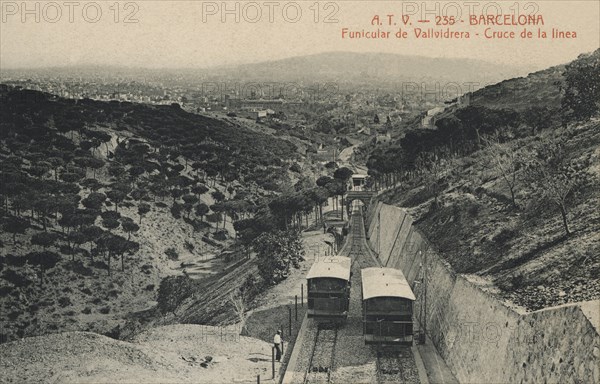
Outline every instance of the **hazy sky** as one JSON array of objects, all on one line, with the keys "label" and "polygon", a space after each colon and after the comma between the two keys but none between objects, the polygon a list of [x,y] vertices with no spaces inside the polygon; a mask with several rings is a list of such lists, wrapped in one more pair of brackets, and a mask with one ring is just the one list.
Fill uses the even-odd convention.
[{"label": "hazy sky", "polygon": [[[381,26],[385,30],[395,30],[402,25],[401,13],[410,14],[418,7],[418,13],[410,16],[411,22],[420,19],[423,2],[391,1],[336,1],[332,2],[288,1],[226,2],[226,7],[235,12],[223,16],[223,1],[105,1],[49,2],[28,1],[25,10],[21,1],[1,1],[0,40],[0,64],[1,68],[60,66],[84,64],[100,64],[149,67],[200,67],[275,59],[331,51],[384,52],[437,57],[466,57],[533,68],[542,68],[571,60],[581,53],[592,51],[600,47],[600,1],[496,1],[504,14],[514,14],[516,2],[522,15],[534,9],[524,7],[529,2],[544,17],[545,25],[539,27],[549,32],[554,28],[577,31],[577,38],[565,40],[539,39],[487,40],[480,37],[469,40],[401,40],[341,39],[342,28],[376,30],[378,26],[371,26],[371,18],[378,13],[386,23],[385,14],[397,15],[395,27]],[[483,32],[484,27],[468,26],[468,7],[472,5],[479,14],[490,1],[455,2],[444,1],[437,3],[441,12],[445,8],[449,16],[460,9],[465,23],[451,27],[458,31]],[[500,30],[513,30],[518,34],[524,27],[496,27]],[[436,2],[426,2],[427,9],[435,10]],[[241,20],[235,22],[236,5]],[[329,24],[323,19],[333,13]],[[538,26],[529,26],[536,35]],[[487,8],[489,13],[495,9],[493,5]],[[132,22],[124,22],[129,14]],[[268,20],[271,8],[273,21]],[[422,28],[436,27],[430,23]],[[433,21],[434,14],[427,16]]]}]

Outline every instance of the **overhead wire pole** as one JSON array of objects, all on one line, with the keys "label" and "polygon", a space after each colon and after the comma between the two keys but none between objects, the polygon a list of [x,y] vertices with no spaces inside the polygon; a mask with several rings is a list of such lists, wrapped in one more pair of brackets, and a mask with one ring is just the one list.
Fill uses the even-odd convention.
[{"label": "overhead wire pole", "polygon": [[380,257],[380,252],[381,246],[380,242],[381,232],[381,212],[378,212],[378,234],[377,249],[378,257]]},{"label": "overhead wire pole", "polygon": [[[420,268],[421,279],[420,284],[420,293],[421,291],[420,301],[421,303],[419,313],[419,323],[422,328],[419,343],[423,343],[424,336],[424,326],[423,319],[425,291],[425,275],[423,259],[422,261],[421,259]],[[419,255],[421,255],[421,251],[418,251]]]},{"label": "overhead wire pole", "polygon": [[[424,316],[424,327],[423,325],[425,335],[426,335],[427,325],[427,312],[426,314],[427,306],[427,275],[426,277],[427,269],[427,256],[428,250],[426,248],[424,258],[424,266],[425,264],[424,271]],[[425,343],[426,337],[425,337],[423,341],[423,343]]]},{"label": "overhead wire pole", "polygon": [[292,310],[291,306],[288,306],[288,335],[291,339],[292,329]]}]

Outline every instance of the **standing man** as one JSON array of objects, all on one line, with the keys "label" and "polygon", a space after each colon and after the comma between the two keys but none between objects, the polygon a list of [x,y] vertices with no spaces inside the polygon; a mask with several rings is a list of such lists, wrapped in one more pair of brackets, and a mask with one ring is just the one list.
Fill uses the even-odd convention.
[{"label": "standing man", "polygon": [[278,361],[279,362],[281,358],[282,352],[281,344],[282,344],[281,334],[281,330],[278,330],[275,336],[274,337],[274,346],[276,350],[276,361]]}]

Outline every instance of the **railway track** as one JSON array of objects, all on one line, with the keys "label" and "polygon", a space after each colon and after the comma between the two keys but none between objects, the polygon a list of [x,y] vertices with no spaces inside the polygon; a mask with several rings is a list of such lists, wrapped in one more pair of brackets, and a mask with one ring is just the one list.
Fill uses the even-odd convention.
[{"label": "railway track", "polygon": [[304,383],[331,383],[331,376],[334,366],[335,349],[338,335],[338,325],[330,325],[326,328],[323,324],[318,326],[312,353],[310,357],[309,366],[304,379]]},{"label": "railway track", "polygon": [[[418,376],[412,367],[410,362],[413,358],[410,349],[405,349],[401,350],[384,348],[372,351],[376,358],[376,364],[374,376],[371,381],[379,383],[419,383]],[[348,253],[352,260],[360,269],[372,267],[377,263],[369,256],[369,252],[366,248],[367,246],[365,240],[365,230],[362,214],[354,214],[352,217],[352,226],[351,231],[352,237]]]},{"label": "railway track", "polygon": [[385,383],[420,383],[419,373],[414,363],[414,357],[410,348],[403,348],[399,350],[381,350],[377,351],[377,382],[382,384]]},{"label": "railway track", "polygon": [[358,263],[360,268],[370,267],[373,266],[366,256],[367,252],[365,249],[364,232],[365,231],[364,227],[362,214],[358,213],[353,213],[352,215],[351,236],[352,234],[350,246],[346,253],[348,257],[350,257],[353,263],[356,262]]},{"label": "railway track", "polygon": [[363,338],[361,284],[361,269],[377,266],[377,261],[372,255],[365,240],[365,230],[362,211],[352,212],[351,225],[347,242],[340,251],[340,255],[350,257],[352,261],[352,289],[348,319],[340,328],[336,328],[329,324],[310,323],[311,337],[306,339],[302,345],[305,352],[301,369],[291,382],[295,384],[302,383],[387,383],[400,382],[410,384],[418,384],[419,380],[410,349],[403,350],[400,355],[396,352],[377,354],[377,350],[371,346],[365,346]]},{"label": "railway track", "polygon": [[385,383],[404,382],[405,380],[402,369],[402,364],[401,360],[402,356],[401,352],[397,351],[377,351],[377,378],[379,383]]}]

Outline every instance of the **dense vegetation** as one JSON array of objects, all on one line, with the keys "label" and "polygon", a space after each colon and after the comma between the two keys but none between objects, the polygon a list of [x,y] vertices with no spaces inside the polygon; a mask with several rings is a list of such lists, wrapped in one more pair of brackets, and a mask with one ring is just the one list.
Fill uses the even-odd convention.
[{"label": "dense vegetation", "polygon": [[[435,118],[435,129],[415,128],[406,133],[402,138],[388,146],[380,145],[371,154],[367,164],[375,181],[384,186],[401,177],[410,177],[416,172],[420,172],[425,168],[432,168],[434,162],[449,158],[468,155],[484,147],[486,137],[492,136],[501,143],[535,135],[541,131],[560,124],[565,125],[574,121],[586,120],[598,113],[600,96],[600,51],[584,56],[564,67],[563,71],[549,70],[530,75],[527,87],[514,89],[513,83],[521,84],[525,79],[510,80],[483,89],[469,96],[473,102],[467,106],[453,106]],[[522,103],[517,107],[503,107],[510,104],[504,100],[515,101],[534,94],[542,88],[551,95],[542,99]]]},{"label": "dense vegetation", "polygon": [[[385,194],[387,200],[409,207],[418,220],[418,225],[427,233],[458,272],[480,274],[489,278],[514,301],[534,309],[557,303],[593,298],[600,295],[600,288],[595,282],[600,272],[600,261],[592,254],[598,254],[598,241],[589,237],[599,225],[592,212],[598,201],[597,147],[600,143],[597,118],[600,105],[600,50],[560,68],[529,75],[529,87],[523,87],[523,79],[509,80],[471,94],[472,104],[465,106],[452,106],[436,117],[434,129],[414,128],[397,141],[375,147],[367,161],[373,183],[381,187],[398,185],[399,190]],[[523,94],[532,95],[539,91],[548,98],[533,98],[513,109],[511,100],[526,100]]]},{"label": "dense vegetation", "polygon": [[[36,314],[42,306],[53,312],[53,302],[46,303],[39,297],[50,294],[42,289],[49,271],[54,289],[72,290],[76,282],[85,296],[107,296],[106,301],[124,293],[128,276],[140,275],[138,284],[147,284],[148,300],[153,298],[157,275],[152,273],[154,263],[160,258],[177,261],[178,251],[170,247],[157,254],[140,254],[141,245],[137,237],[141,226],[157,224],[144,221],[146,215],[169,214],[181,231],[191,238],[180,246],[191,252],[202,241],[208,247],[222,247],[229,236],[225,226],[227,222],[252,217],[257,208],[266,204],[265,197],[286,186],[296,147],[289,142],[226,123],[185,112],[177,106],[152,106],[128,103],[62,99],[45,93],[2,86],[0,90],[0,199],[0,224],[3,233],[10,236],[0,238],[0,288],[3,294],[3,321],[12,321],[6,331],[12,337],[41,333],[41,321],[19,320],[27,313]],[[98,306],[97,313],[108,314],[110,310],[105,301],[97,297],[89,303]],[[61,303],[76,323],[69,295]],[[95,281],[99,291],[84,288],[88,281]],[[120,275],[114,276],[114,262],[119,262]],[[85,307],[83,315],[92,314],[92,307]],[[131,287],[129,293],[136,292],[140,287]],[[155,234],[145,232],[143,239]],[[61,326],[55,321],[54,330]],[[28,302],[36,304],[27,309]]]}]

